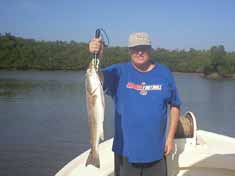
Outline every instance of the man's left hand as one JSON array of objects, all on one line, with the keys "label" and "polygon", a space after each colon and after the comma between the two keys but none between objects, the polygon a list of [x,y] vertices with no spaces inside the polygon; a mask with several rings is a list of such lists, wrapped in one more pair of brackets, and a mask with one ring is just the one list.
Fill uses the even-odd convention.
[{"label": "man's left hand", "polygon": [[166,140],[165,149],[165,154],[164,152],[165,156],[167,156],[172,153],[172,152],[174,148],[174,140],[172,139],[168,139]]}]

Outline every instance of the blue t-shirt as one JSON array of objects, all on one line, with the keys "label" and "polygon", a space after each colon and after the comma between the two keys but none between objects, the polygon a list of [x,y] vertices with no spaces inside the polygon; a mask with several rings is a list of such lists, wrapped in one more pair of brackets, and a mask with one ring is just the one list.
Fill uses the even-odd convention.
[{"label": "blue t-shirt", "polygon": [[113,146],[112,150],[119,155],[127,157],[129,162],[150,162],[162,159],[164,154],[165,138],[167,119],[167,110],[168,104],[179,107],[181,103],[178,95],[174,78],[170,70],[165,66],[156,62],[154,67],[151,71],[145,72],[141,72],[134,68],[131,62],[127,62],[129,63],[115,64],[102,70],[104,77],[104,81],[103,85],[105,92],[113,98],[115,105],[115,129]]}]

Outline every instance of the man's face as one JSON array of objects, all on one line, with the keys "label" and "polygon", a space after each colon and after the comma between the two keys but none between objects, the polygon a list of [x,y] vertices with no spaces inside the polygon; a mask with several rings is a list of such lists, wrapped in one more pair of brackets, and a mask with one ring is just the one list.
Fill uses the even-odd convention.
[{"label": "man's face", "polygon": [[129,53],[131,57],[132,61],[135,65],[142,65],[147,63],[148,61],[149,63],[151,51],[151,46],[139,45],[140,46],[130,47],[129,49]]}]

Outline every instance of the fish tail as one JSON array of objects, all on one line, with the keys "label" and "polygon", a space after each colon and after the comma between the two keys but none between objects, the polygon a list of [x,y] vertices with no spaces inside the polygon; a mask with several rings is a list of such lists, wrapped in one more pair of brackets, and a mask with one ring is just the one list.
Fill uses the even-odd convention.
[{"label": "fish tail", "polygon": [[88,157],[86,162],[86,166],[91,164],[92,165],[98,168],[100,168],[100,162],[98,152],[91,150]]}]

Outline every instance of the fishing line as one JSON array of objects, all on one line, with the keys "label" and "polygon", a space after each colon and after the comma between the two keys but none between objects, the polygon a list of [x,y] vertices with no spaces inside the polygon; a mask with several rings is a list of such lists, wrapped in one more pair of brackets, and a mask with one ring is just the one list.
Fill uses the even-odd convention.
[{"label": "fishing line", "polygon": [[[110,43],[109,37],[108,36],[106,32],[103,28],[98,28],[97,30],[101,31],[100,32],[101,37],[104,45],[104,47],[108,47]],[[104,40],[105,38],[106,42]]]}]

